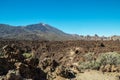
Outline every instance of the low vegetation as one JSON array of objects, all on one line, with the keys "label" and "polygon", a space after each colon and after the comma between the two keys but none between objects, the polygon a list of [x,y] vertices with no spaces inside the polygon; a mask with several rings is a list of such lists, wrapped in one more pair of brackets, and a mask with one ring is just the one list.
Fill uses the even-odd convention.
[{"label": "low vegetation", "polygon": [[79,69],[97,69],[97,70],[103,65],[104,66],[108,64],[111,65],[115,65],[116,66],[120,64],[120,54],[116,52],[106,52],[108,53],[103,53],[99,54],[96,60],[94,58],[95,54],[94,56],[94,53],[88,53],[84,55],[84,56],[86,60],[85,62],[79,63]]},{"label": "low vegetation", "polygon": [[26,58],[32,58],[32,54],[30,53],[25,53],[22,55]]},{"label": "low vegetation", "polygon": [[116,52],[107,52],[109,53],[100,54],[97,60],[98,63],[99,61],[100,65],[108,65],[106,64],[115,65],[119,65],[120,63],[120,54]]}]

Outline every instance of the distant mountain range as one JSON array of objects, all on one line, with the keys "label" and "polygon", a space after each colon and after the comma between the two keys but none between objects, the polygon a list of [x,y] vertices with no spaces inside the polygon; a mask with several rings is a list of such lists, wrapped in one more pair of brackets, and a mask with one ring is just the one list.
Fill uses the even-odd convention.
[{"label": "distant mountain range", "polygon": [[38,24],[33,24],[25,26],[13,26],[5,24],[0,24],[0,38],[5,39],[9,39],[24,40],[43,40],[56,41],[71,40],[120,40],[120,36],[116,36],[116,35],[109,37],[100,37],[96,34],[95,36],[90,36],[88,35],[86,36],[74,34],[69,34],[62,31],[58,29],[47,24],[40,23]]},{"label": "distant mountain range", "polygon": [[51,40],[49,41],[54,40],[75,40],[79,37],[73,36],[75,35],[68,34],[47,24],[39,23],[40,24],[35,24],[24,26],[13,26],[4,24],[0,24],[0,38],[9,39],[25,40]]}]

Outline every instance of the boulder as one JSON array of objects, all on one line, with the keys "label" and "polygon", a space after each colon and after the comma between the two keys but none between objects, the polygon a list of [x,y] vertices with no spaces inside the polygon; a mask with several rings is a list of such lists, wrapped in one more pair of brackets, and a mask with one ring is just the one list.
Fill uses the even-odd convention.
[{"label": "boulder", "polygon": [[4,76],[0,76],[0,80],[6,80],[6,77]]},{"label": "boulder", "polygon": [[62,66],[64,67],[61,67],[61,70],[59,75],[62,77],[70,79],[77,77],[75,75],[77,74],[69,68],[67,67]]},{"label": "boulder", "polygon": [[111,65],[109,64],[105,65],[103,65],[100,67],[100,71],[105,72],[111,72]]},{"label": "boulder", "polygon": [[9,70],[9,71],[6,76],[6,80],[23,80],[23,79],[20,75],[16,75],[16,72],[13,70]]},{"label": "boulder", "polygon": [[116,72],[118,70],[116,66],[115,65],[111,65],[111,72]]},{"label": "boulder", "polygon": [[20,75],[24,78],[36,80],[46,80],[46,73],[44,73],[41,69],[34,66],[29,65],[21,63],[16,63],[15,66],[16,64],[16,69],[19,71]]}]

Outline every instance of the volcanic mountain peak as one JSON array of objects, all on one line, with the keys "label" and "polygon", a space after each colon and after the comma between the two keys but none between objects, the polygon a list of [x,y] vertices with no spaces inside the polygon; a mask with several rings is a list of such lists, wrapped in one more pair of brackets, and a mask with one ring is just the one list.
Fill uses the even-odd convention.
[{"label": "volcanic mountain peak", "polygon": [[25,28],[32,31],[39,30],[44,32],[48,30],[47,29],[46,26],[41,23],[37,24],[34,24],[25,26]]},{"label": "volcanic mountain peak", "polygon": [[37,23],[39,24],[33,24],[25,26],[13,26],[4,24],[0,24],[0,38],[3,38],[10,39],[8,38],[13,39],[17,39],[32,40],[42,40],[40,39],[44,40],[42,39],[47,40],[69,40],[74,39],[72,35],[65,33],[62,31],[58,29],[47,24],[41,23]]},{"label": "volcanic mountain peak", "polygon": [[42,23],[40,23],[41,25],[46,26],[46,24]]}]

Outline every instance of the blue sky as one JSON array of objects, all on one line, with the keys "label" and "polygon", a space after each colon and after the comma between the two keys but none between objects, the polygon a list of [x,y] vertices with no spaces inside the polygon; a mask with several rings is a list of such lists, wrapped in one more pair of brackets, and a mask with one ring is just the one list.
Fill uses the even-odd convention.
[{"label": "blue sky", "polygon": [[0,0],[0,23],[3,23],[13,25],[24,25],[38,23],[42,22],[45,23],[49,24],[65,32],[73,34],[87,35],[92,35],[97,34],[101,36],[103,35],[107,36],[114,35],[120,35],[120,0]]}]

